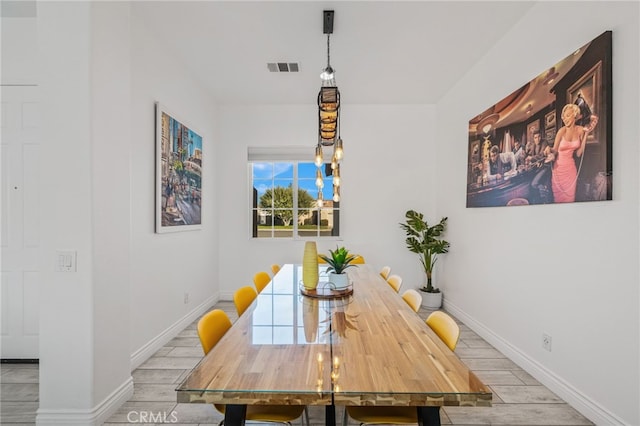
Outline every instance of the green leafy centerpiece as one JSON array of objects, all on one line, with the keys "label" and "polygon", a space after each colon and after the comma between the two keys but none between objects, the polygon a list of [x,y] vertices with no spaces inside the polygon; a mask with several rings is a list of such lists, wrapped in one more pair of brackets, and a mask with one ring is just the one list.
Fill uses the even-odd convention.
[{"label": "green leafy centerpiece", "polygon": [[344,271],[349,267],[358,266],[350,263],[358,256],[349,254],[349,251],[344,247],[336,247],[336,250],[329,250],[331,256],[321,255],[319,256],[330,266],[327,270],[329,273],[329,281],[334,285],[336,290],[341,290],[347,288],[349,283],[347,274]]}]

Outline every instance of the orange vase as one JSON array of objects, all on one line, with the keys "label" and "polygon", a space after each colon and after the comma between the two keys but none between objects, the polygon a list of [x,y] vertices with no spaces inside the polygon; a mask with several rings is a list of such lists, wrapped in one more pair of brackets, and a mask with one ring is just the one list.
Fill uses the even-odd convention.
[{"label": "orange vase", "polygon": [[306,289],[311,290],[316,288],[318,283],[319,277],[318,268],[317,249],[315,241],[306,241],[303,258],[303,284]]}]

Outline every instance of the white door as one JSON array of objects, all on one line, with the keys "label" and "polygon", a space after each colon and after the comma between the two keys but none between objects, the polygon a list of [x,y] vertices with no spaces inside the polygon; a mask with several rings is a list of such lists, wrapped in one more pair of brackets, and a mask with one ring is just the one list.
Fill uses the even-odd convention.
[{"label": "white door", "polygon": [[0,238],[2,254],[1,262],[0,319],[0,358],[5,359],[38,359],[39,286],[38,259],[40,240],[39,218],[40,209],[47,206],[40,206],[39,185],[39,110],[36,86],[2,86],[0,95],[1,101],[1,177],[1,223]]}]

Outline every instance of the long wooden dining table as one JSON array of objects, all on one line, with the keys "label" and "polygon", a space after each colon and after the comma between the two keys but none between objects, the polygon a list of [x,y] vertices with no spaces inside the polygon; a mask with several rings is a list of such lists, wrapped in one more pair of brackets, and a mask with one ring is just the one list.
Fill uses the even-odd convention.
[{"label": "long wooden dining table", "polygon": [[[181,403],[206,403],[225,404],[225,426],[244,425],[247,405],[325,405],[326,425],[335,426],[335,406],[416,406],[419,425],[440,425],[440,406],[491,406],[492,393],[402,299],[370,265],[364,264],[348,269],[351,286],[347,295],[335,298],[303,296],[301,289],[302,265],[285,264],[249,308],[177,388],[177,401]],[[320,287],[327,285],[326,266],[320,266]]]}]

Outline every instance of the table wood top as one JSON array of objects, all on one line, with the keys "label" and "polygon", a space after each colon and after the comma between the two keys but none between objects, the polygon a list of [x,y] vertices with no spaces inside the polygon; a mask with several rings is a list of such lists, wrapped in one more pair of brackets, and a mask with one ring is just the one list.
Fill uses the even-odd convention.
[{"label": "table wood top", "polygon": [[299,289],[302,273],[300,265],[285,265],[258,298],[178,388],[178,402],[223,403],[227,404],[326,405],[399,405],[426,406],[457,405],[491,405],[491,393],[383,279],[368,264],[348,269],[354,290],[351,297],[333,300],[320,300],[301,295]]},{"label": "table wood top", "polygon": [[311,301],[300,294],[298,283],[302,276],[301,265],[284,265],[255,301],[217,344],[194,369],[178,389],[178,402],[199,402],[232,404],[315,405],[331,405],[331,380],[328,365],[331,355],[329,324],[329,315],[318,300]]},{"label": "table wood top", "polygon": [[372,267],[362,265],[348,270],[354,286],[353,301],[344,307],[344,312],[333,313],[345,317],[353,327],[334,333],[332,343],[333,356],[338,358],[339,367],[334,389],[334,400],[337,405],[402,405],[421,406],[468,405],[490,406],[492,396],[490,391],[426,324],[379,275]]}]

